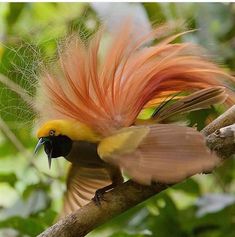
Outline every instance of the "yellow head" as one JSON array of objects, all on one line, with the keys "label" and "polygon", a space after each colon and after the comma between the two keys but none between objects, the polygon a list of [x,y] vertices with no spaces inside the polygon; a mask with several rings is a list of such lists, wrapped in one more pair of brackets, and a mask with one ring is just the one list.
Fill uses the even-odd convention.
[{"label": "yellow head", "polygon": [[59,120],[52,120],[47,122],[40,127],[37,132],[37,137],[39,138],[51,136],[58,136],[60,134],[65,133],[63,126],[63,121]]},{"label": "yellow head", "polygon": [[42,125],[38,131],[37,136],[39,140],[37,145],[35,149],[35,154],[43,144],[44,149],[48,157],[49,165],[50,167],[52,158],[56,158],[62,156],[66,157],[70,152],[72,148],[73,141],[85,141],[95,143],[101,140],[101,137],[94,132],[87,126],[81,123],[76,121],[66,120],[51,120]]},{"label": "yellow head", "polygon": [[52,120],[45,123],[41,126],[37,132],[37,137],[39,138],[52,136],[56,136],[63,135],[69,137],[71,140],[76,141],[80,141],[97,142],[101,140],[100,136],[87,126],[77,121],[67,120]]}]

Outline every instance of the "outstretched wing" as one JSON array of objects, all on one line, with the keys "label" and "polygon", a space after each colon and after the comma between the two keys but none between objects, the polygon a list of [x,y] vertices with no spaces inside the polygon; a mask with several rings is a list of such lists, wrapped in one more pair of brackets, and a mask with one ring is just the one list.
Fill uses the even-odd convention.
[{"label": "outstretched wing", "polygon": [[86,168],[78,166],[73,164],[70,168],[68,175],[67,184],[67,189],[63,204],[63,208],[60,217],[62,217],[83,206],[90,202],[94,196],[96,190],[104,187],[108,185],[112,182],[107,171],[102,168]]},{"label": "outstretched wing", "polygon": [[[169,125],[159,124],[158,125],[144,126],[139,126],[131,127],[112,136],[104,139],[100,144],[98,151],[101,158],[120,167],[125,172],[134,180],[143,184],[151,184],[151,182],[157,182],[172,183],[179,182],[186,178],[195,174],[211,171],[218,163],[219,159],[206,147],[203,135],[192,128],[168,124]],[[137,137],[141,138],[136,143]]]},{"label": "outstretched wing", "polygon": [[[164,37],[168,31],[171,35],[171,31],[168,26],[162,26],[156,29],[136,42],[132,37],[131,32],[132,25],[128,22],[123,22],[123,25],[117,33],[113,36],[113,40],[105,55],[104,60],[99,60],[98,57],[99,46],[102,33],[100,31],[90,40],[89,44],[85,44],[79,39],[75,37],[71,37],[68,41],[65,49],[61,54],[57,66],[54,70],[46,71],[42,74],[41,88],[41,92],[44,93],[43,99],[49,107],[46,111],[43,103],[40,108],[42,119],[71,119],[80,121],[105,136],[109,135],[122,127],[127,127],[133,124],[143,107],[153,99],[183,91],[191,92],[211,86],[222,85],[224,80],[233,78],[204,57],[203,50],[191,43],[171,43],[178,37],[187,32],[167,37]],[[153,40],[158,37],[159,42],[156,46],[147,47],[146,42]]]}]

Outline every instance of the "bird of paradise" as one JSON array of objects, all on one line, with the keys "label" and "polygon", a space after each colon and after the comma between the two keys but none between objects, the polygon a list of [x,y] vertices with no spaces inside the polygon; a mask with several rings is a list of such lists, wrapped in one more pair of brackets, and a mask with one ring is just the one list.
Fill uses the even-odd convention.
[{"label": "bird of paradise", "polygon": [[[36,151],[43,145],[50,164],[52,159],[62,156],[72,164],[69,171],[63,213],[66,214],[84,205],[93,198],[98,204],[104,193],[123,182],[123,172],[138,183],[149,185],[153,182],[175,183],[195,174],[210,171],[218,165],[218,158],[207,148],[202,134],[192,128],[163,122],[173,115],[199,109],[207,108],[211,105],[234,100],[234,95],[224,86],[226,81],[234,79],[227,73],[205,57],[202,49],[197,45],[190,43],[173,43],[173,41],[187,32],[164,36],[168,29],[166,26],[160,26],[144,37],[134,40],[131,33],[131,24],[124,24],[114,35],[103,59],[99,57],[99,49],[103,33],[100,29],[86,44],[78,37],[70,37],[55,66],[42,72],[39,90],[43,93],[45,104],[38,102],[42,123],[37,133],[38,141]],[[145,108],[156,108],[148,119],[141,120],[138,116]],[[148,46],[156,37],[159,42],[155,45]]]}]

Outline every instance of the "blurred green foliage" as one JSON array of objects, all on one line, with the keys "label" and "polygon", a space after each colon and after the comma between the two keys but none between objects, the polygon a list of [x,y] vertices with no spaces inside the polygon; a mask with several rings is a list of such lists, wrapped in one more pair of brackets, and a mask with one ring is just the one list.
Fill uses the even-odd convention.
[{"label": "blurred green foliage", "polygon": [[[66,172],[64,168],[67,164],[61,159],[54,161],[52,170],[48,170],[45,155],[41,152],[38,158],[32,159],[33,149],[36,142],[33,125],[35,114],[27,99],[31,100],[35,96],[37,84],[37,71],[43,61],[49,61],[55,57],[57,42],[68,34],[79,29],[84,32],[83,36],[90,36],[101,22],[96,13],[88,3],[0,3],[0,149],[0,236],[35,236],[51,225],[60,209],[65,188],[65,176]],[[169,236],[184,237],[230,237],[235,236],[235,202],[226,202],[226,197],[235,198],[235,163],[232,159],[227,162],[213,174],[205,176],[197,176],[173,187],[163,193],[152,198],[126,212],[93,231],[89,236],[95,236],[126,237],[133,236],[137,237],[150,236],[164,237]],[[189,40],[201,44],[213,55],[213,59],[225,67],[233,73],[235,69],[235,5],[231,3],[145,3],[141,5],[146,12],[150,22],[155,23],[168,21],[183,20],[188,27],[198,29],[198,31],[184,37],[180,40]],[[190,126],[197,124],[201,130],[208,121],[208,116],[212,119],[219,115],[223,110],[220,106],[206,110],[190,113],[187,118]],[[205,205],[203,215],[198,214],[201,207],[196,205],[196,200],[208,193],[221,193],[224,198],[218,198],[217,202],[224,204],[219,208],[216,203],[210,202]],[[19,85],[26,98],[20,95],[13,89]]]}]

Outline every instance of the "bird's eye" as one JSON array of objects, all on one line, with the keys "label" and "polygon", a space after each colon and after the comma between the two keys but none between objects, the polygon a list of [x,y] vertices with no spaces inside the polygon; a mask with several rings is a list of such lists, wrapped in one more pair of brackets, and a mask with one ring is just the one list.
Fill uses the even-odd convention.
[{"label": "bird's eye", "polygon": [[55,136],[55,131],[54,130],[50,130],[49,132],[49,136]]}]

